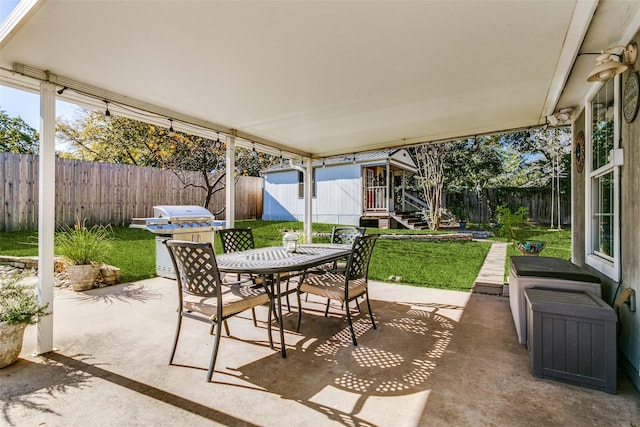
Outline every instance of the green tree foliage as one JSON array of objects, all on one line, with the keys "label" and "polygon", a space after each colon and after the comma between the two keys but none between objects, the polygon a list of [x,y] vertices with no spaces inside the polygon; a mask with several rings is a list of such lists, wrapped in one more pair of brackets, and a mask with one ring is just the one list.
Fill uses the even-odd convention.
[{"label": "green tree foliage", "polygon": [[540,188],[548,186],[554,174],[561,177],[561,191],[565,192],[570,190],[570,182],[569,175],[571,167],[571,130],[567,127],[545,129],[541,128],[501,136],[505,148],[517,153],[518,159],[514,163],[514,167],[503,175],[501,182],[502,186],[507,186],[523,188]]},{"label": "green tree foliage", "polygon": [[145,166],[159,167],[161,164],[157,158],[162,155],[163,140],[167,137],[166,129],[123,117],[117,116],[108,122],[102,112],[82,109],[78,111],[81,118],[74,121],[61,121],[57,123],[56,130],[58,140],[66,144],[69,151],[68,157],[80,160],[130,164]]},{"label": "green tree foliage", "polygon": [[476,191],[478,187],[482,188],[491,187],[495,185],[504,169],[504,151],[497,137],[479,137],[447,143],[450,147],[447,155],[445,167],[446,185],[445,189],[449,193],[455,193],[464,190],[472,190]]},{"label": "green tree foliage", "polygon": [[24,154],[37,154],[39,147],[39,135],[37,131],[26,123],[21,117],[11,117],[4,111],[0,109],[0,152],[6,152]]},{"label": "green tree foliage", "polygon": [[[469,204],[468,193],[475,193],[477,200],[486,199],[489,188],[503,193],[518,188],[528,188],[534,191],[550,187],[553,177],[560,178],[560,194],[570,191],[571,137],[570,128],[541,128],[508,134],[479,137],[443,143],[429,144],[410,150],[418,165],[419,173],[417,187],[425,193],[425,201],[436,206],[435,210],[429,212],[429,224],[437,224],[441,215],[440,202],[434,201],[433,197],[440,198],[442,194],[446,196],[446,208],[461,221],[478,208]],[[439,178],[434,178],[428,169],[441,157],[443,161],[442,190],[426,189],[440,183]],[[500,200],[494,200],[488,216],[493,216],[496,212]]]},{"label": "green tree foliage", "polygon": [[[208,208],[214,194],[225,189],[226,145],[219,137],[214,140],[181,132],[170,132],[168,128],[161,127],[119,116],[113,116],[109,122],[101,112],[85,110],[84,117],[74,122],[60,122],[57,126],[57,137],[71,149],[68,157],[90,161],[99,161],[157,167],[173,171],[185,187],[194,187],[201,188],[205,194],[202,205]],[[276,157],[237,147],[235,176],[258,176],[260,170],[269,166],[275,161]],[[192,180],[186,171],[199,172],[201,180]],[[224,206],[211,209],[215,214],[220,214],[225,210]]]},{"label": "green tree foliage", "polygon": [[504,171],[507,155],[498,138],[493,136],[472,138],[448,143],[450,147],[445,164],[445,189],[447,209],[455,215],[457,220],[463,220],[468,219],[469,214],[476,210],[476,206],[471,206],[466,196],[470,192],[475,193],[478,200],[483,196],[487,188],[492,188],[499,185],[499,180]]}]

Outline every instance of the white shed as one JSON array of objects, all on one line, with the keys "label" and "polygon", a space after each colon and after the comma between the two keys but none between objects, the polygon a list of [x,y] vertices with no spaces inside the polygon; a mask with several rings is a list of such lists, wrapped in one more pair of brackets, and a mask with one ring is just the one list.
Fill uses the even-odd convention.
[{"label": "white shed", "polygon": [[[392,149],[375,151],[313,161],[313,215],[312,220],[316,222],[349,225],[370,224],[374,221],[379,227],[388,227],[391,219],[398,215],[397,221],[402,221],[398,213],[410,210],[416,210],[415,199],[405,192],[406,177],[417,172],[415,162],[406,149]],[[295,164],[283,163],[276,167],[263,171],[264,179],[263,220],[295,220],[302,221],[304,217],[304,174]]]}]

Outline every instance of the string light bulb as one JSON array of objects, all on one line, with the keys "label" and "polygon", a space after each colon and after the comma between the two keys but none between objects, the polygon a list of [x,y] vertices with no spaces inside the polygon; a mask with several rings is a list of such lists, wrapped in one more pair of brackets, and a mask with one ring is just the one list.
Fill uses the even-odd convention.
[{"label": "string light bulb", "polygon": [[170,126],[168,132],[170,137],[174,137],[175,136],[175,132],[173,126],[173,121],[172,119],[168,119],[170,123]]},{"label": "string light bulb", "polygon": [[112,118],[111,112],[110,112],[108,104],[108,101],[104,101],[106,105],[106,110],[104,114],[105,118],[105,119],[107,122],[111,122]]}]

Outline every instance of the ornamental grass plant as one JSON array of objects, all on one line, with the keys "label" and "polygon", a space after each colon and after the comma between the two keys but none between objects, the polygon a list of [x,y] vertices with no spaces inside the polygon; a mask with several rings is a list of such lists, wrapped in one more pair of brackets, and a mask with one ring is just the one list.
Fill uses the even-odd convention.
[{"label": "ornamental grass plant", "polygon": [[55,237],[56,253],[66,259],[70,265],[76,265],[101,264],[106,262],[112,249],[113,235],[113,231],[110,225],[95,225],[91,227],[86,227],[86,221],[77,221],[73,227],[64,225],[61,230],[57,232]]}]

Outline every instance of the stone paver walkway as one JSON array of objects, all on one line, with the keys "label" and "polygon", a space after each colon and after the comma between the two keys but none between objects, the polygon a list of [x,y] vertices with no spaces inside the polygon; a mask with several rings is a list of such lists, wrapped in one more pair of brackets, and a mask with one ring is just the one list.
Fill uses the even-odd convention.
[{"label": "stone paver walkway", "polygon": [[473,287],[473,292],[499,295],[503,295],[504,275],[504,271],[506,259],[506,255],[508,243],[500,242],[494,242],[491,247]]}]

